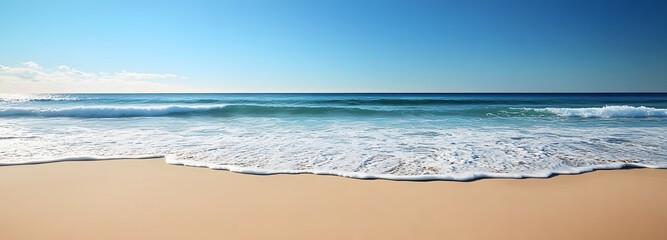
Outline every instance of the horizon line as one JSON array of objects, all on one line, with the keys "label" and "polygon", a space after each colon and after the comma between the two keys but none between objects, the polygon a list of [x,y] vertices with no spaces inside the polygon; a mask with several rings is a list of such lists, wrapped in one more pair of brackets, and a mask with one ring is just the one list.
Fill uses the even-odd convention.
[{"label": "horizon line", "polygon": [[539,91],[531,92],[528,91],[524,92],[422,92],[416,91],[414,92],[52,92],[50,93],[46,92],[24,93],[0,93],[0,95],[13,94],[21,95],[22,94],[667,94],[667,91],[643,92],[639,91],[623,92],[619,91],[601,92],[588,92],[584,91],[580,92],[569,92],[565,91],[549,92],[543,92]]}]

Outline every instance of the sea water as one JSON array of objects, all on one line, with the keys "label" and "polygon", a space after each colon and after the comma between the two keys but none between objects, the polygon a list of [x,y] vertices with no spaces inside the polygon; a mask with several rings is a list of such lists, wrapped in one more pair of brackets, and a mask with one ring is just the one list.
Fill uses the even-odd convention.
[{"label": "sea water", "polygon": [[633,167],[667,168],[667,94],[30,94],[26,95],[0,95],[0,165],[24,164],[55,161],[129,158],[165,157],[167,163],[256,174],[301,173],[327,174],[358,178],[379,178],[401,180],[469,180],[487,177],[546,177],[556,174],[579,173],[593,170]]}]

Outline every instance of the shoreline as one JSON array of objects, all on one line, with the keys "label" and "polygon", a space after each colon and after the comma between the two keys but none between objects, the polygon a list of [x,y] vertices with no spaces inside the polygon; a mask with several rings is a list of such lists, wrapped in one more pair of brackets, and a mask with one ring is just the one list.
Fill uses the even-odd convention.
[{"label": "shoreline", "polygon": [[180,160],[174,155],[169,154],[165,155],[148,155],[126,156],[74,156],[51,159],[12,163],[4,163],[0,162],[0,167],[12,166],[35,165],[65,162],[128,160],[162,159],[164,163],[169,165],[202,168],[212,170],[221,170],[235,173],[253,175],[299,175],[303,174],[310,175],[333,176],[353,179],[366,180],[412,181],[416,182],[435,181],[446,181],[467,182],[488,179],[545,179],[563,175],[576,175],[605,170],[619,170],[643,168],[648,169],[667,169],[666,165],[658,165],[644,164],[632,162],[614,162],[601,165],[595,165],[580,167],[570,167],[569,169],[547,170],[529,173],[506,173],[484,172],[469,172],[444,174],[424,175],[403,175],[381,174],[371,174],[359,172],[346,172],[327,170],[273,170],[260,168],[246,167],[242,167],[231,165],[208,164],[202,162],[187,160]]},{"label": "shoreline", "polygon": [[505,239],[629,239],[666,239],[667,231],[662,226],[667,220],[667,170],[643,168],[593,172],[575,175],[559,175],[551,178],[503,179],[493,178],[467,182],[449,181],[413,181],[365,180],[308,174],[254,175],[166,164],[162,158],[136,160],[86,161],[0,167],[0,204],[0,216],[0,239],[217,239],[224,237],[235,239],[275,238],[280,239],[477,239],[482,238]]}]

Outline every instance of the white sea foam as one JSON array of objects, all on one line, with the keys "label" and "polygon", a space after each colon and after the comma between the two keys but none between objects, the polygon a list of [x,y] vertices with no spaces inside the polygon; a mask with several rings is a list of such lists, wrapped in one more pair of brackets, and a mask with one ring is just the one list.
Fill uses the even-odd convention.
[{"label": "white sea foam", "polygon": [[572,174],[601,169],[614,169],[626,167],[666,168],[667,159],[667,140],[662,133],[667,132],[667,126],[659,124],[632,127],[540,125],[534,126],[473,126],[447,125],[447,121],[431,121],[400,119],[384,119],[374,122],[358,119],[284,119],[278,118],[212,119],[164,118],[160,120],[146,118],[129,120],[121,119],[49,119],[31,118],[17,119],[0,119],[0,161],[3,165],[40,163],[54,161],[87,160],[116,158],[165,156],[167,163],[227,170],[251,174],[304,173],[322,174],[358,178],[377,178],[397,180],[471,180],[479,178],[505,178],[548,177],[554,174]]},{"label": "white sea foam", "polygon": [[617,162],[605,164],[580,167],[571,167],[559,169],[520,173],[475,172],[471,172],[439,174],[404,175],[382,174],[376,174],[360,172],[352,172],[329,170],[303,170],[281,169],[268,169],[252,167],[243,167],[231,165],[226,165],[203,162],[191,160],[180,160],[173,154],[165,155],[127,156],[73,156],[46,160],[42,160],[8,163],[4,163],[0,162],[0,166],[28,165],[74,161],[89,161],[110,160],[164,158],[167,164],[195,167],[203,167],[215,170],[225,170],[238,173],[258,175],[293,174],[304,174],[327,175],[345,177],[359,179],[382,179],[400,181],[432,181],[436,180],[459,181],[469,181],[487,178],[547,178],[556,175],[562,175],[579,174],[599,170],[610,170],[628,168],[647,168],[662,169],[667,168],[667,165],[661,165]]},{"label": "white sea foam", "polygon": [[662,169],[667,168],[667,165],[637,164],[639,163],[612,163],[580,167],[572,167],[559,169],[530,172],[516,173],[478,172],[471,172],[440,174],[404,175],[382,174],[375,174],[359,172],[351,172],[328,170],[298,170],[284,169],[280,170],[249,167],[242,167],[231,165],[224,165],[188,160],[178,160],[174,155],[170,155],[166,158],[166,163],[176,165],[195,167],[203,167],[215,170],[224,170],[239,173],[258,175],[293,174],[304,174],[327,175],[338,176],[359,179],[382,179],[400,181],[433,181],[437,180],[460,181],[469,181],[487,178],[513,178],[517,179],[524,178],[547,178],[556,175],[564,175],[579,174],[599,170],[609,170],[629,168],[647,168]]},{"label": "white sea foam", "polygon": [[659,109],[641,106],[640,107],[628,106],[609,106],[589,108],[554,108],[534,109],[538,111],[544,111],[564,117],[600,118],[634,118],[667,117],[667,109]]}]

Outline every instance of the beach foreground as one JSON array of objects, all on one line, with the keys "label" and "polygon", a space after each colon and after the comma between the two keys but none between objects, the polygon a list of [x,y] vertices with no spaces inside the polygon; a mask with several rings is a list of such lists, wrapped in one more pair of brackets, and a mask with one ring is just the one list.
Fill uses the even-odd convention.
[{"label": "beach foreground", "polygon": [[0,239],[299,239],[667,239],[667,170],[643,169],[600,171],[578,175],[566,175],[545,179],[487,179],[470,182],[405,182],[381,180],[358,180],[332,176],[300,175],[280,175],[260,176],[165,164],[163,159],[49,163],[48,164],[0,167]]}]

